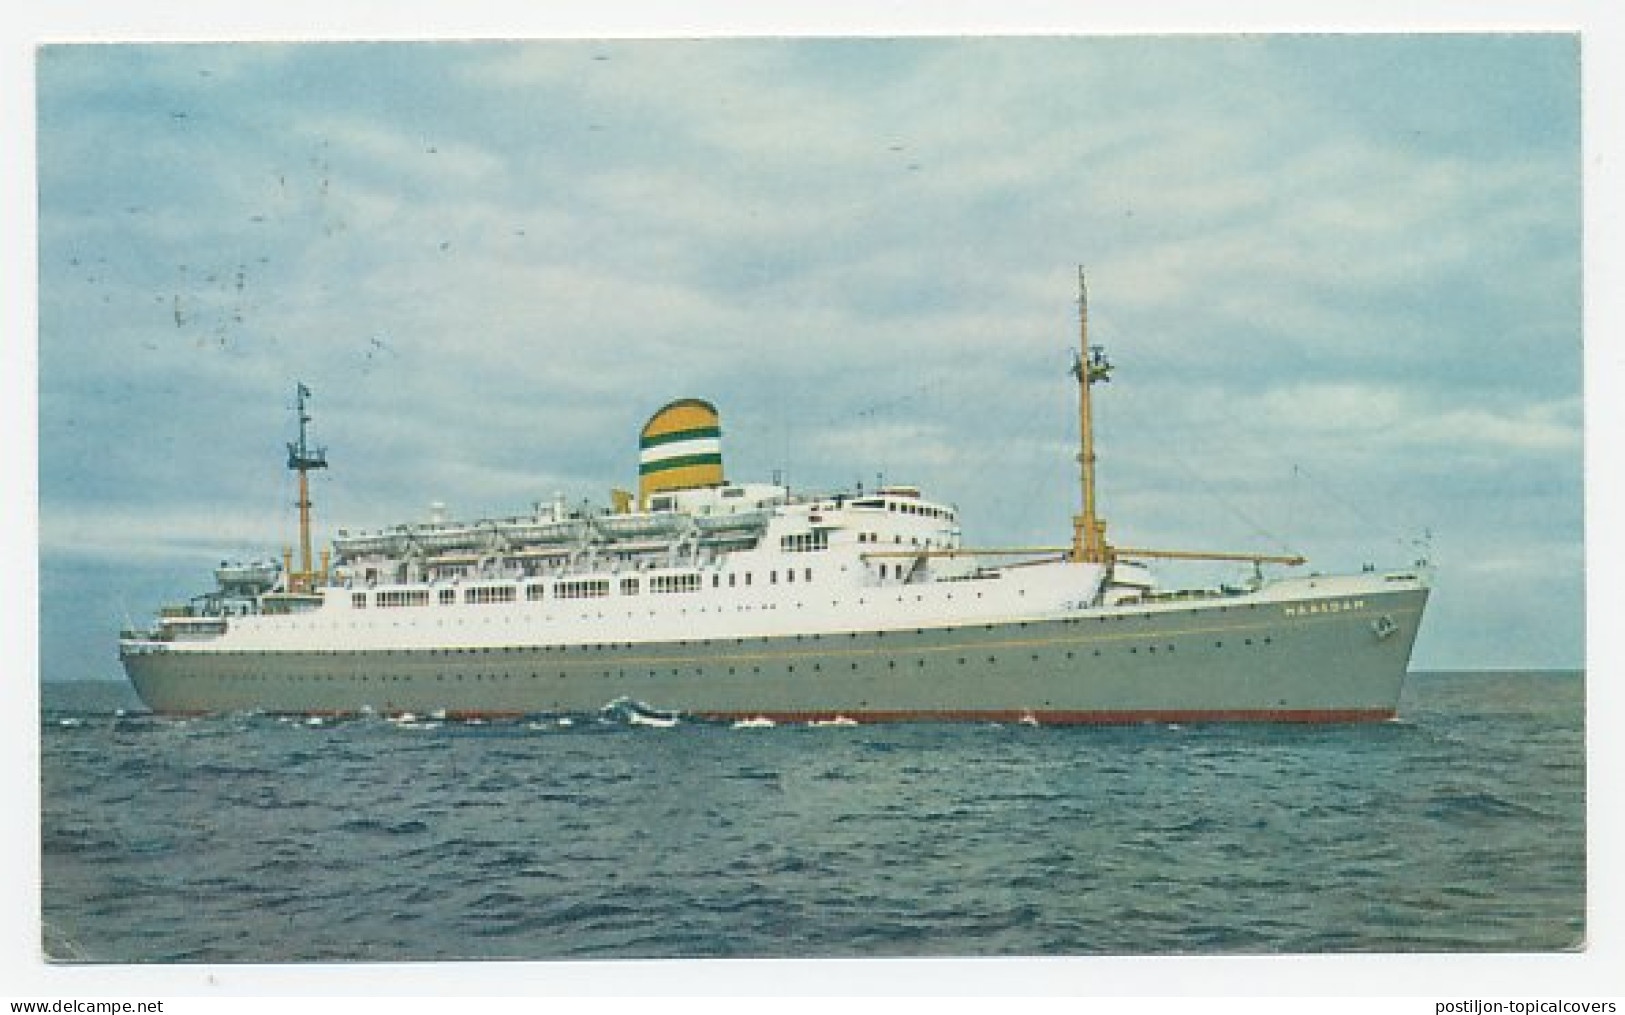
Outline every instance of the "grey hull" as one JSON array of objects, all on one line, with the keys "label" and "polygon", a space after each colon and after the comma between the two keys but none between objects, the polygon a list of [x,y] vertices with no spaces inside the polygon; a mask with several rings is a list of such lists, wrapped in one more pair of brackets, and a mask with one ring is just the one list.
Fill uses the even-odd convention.
[{"label": "grey hull", "polygon": [[1018,720],[1095,723],[1198,720],[1335,721],[1381,720],[1394,716],[1428,591],[1417,588],[1361,596],[1359,603],[1239,602],[990,624],[852,633],[575,646],[514,645],[476,649],[248,652],[198,650],[127,652],[123,660],[136,691],[152,710],[169,713],[240,711],[305,714],[445,712],[449,715],[509,715],[592,712],[620,697],[701,717],[807,720],[844,716],[860,721]]}]

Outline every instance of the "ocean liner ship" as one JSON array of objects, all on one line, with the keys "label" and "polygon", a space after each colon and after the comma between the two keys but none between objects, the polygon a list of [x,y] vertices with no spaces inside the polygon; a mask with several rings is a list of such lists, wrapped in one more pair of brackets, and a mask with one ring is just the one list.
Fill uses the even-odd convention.
[{"label": "ocean liner ship", "polygon": [[[521,515],[458,523],[437,507],[428,521],[338,535],[316,563],[312,554],[309,473],[327,466],[325,451],[309,442],[309,389],[297,388],[298,438],[288,445],[288,467],[298,475],[299,557],[220,566],[214,590],[161,612],[152,629],[122,633],[119,656],[139,696],[153,711],[478,716],[590,713],[619,700],[700,719],[770,722],[975,721],[1081,723],[1221,721],[1352,722],[1393,718],[1429,591],[1427,563],[1397,570],[1264,577],[1263,567],[1301,567],[1301,558],[1125,548],[1111,544],[1097,514],[1091,392],[1112,370],[1101,348],[1089,344],[1086,288],[1079,270],[1081,347],[1073,354],[1080,413],[1080,506],[1067,547],[975,548],[963,545],[958,511],[908,485],[820,494],[725,478],[719,412],[703,399],[676,400],[656,412],[641,431],[638,491],[614,491],[606,508],[543,502]],[[1252,563],[1252,579],[1236,586],[1161,591],[1146,564],[1163,557]]]}]

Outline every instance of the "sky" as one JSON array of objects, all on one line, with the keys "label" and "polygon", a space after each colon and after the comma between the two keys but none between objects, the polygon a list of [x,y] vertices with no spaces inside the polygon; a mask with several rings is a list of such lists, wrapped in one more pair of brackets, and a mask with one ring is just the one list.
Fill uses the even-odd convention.
[{"label": "sky", "polygon": [[374,43],[53,44],[36,50],[38,555],[40,664],[45,679],[117,677],[116,632],[206,588],[220,559],[278,553],[295,539],[294,482],[284,465],[296,383],[304,383],[332,467],[313,483],[318,535],[424,519],[436,500],[464,519],[518,514],[558,493],[599,503],[635,482],[637,429],[665,401],[704,397],[720,409],[729,480],[783,479],[800,491],[907,482],[959,507],[968,545],[1065,544],[1077,505],[1075,388],[1066,372],[1077,336],[1078,267],[1087,273],[1091,342],[1105,346],[1117,370],[1095,396],[1101,511],[1119,545],[1307,555],[1312,571],[1434,563],[1438,585],[1415,652],[1415,668],[1581,667],[1587,658],[1581,40],[1561,34],[873,37]]}]

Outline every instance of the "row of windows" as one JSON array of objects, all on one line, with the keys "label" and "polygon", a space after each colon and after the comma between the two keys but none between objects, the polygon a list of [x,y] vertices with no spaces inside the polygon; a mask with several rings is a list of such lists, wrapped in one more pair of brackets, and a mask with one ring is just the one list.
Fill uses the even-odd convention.
[{"label": "row of windows", "polygon": [[[379,591],[371,601],[380,608],[420,607],[429,605],[429,590],[425,589]],[[513,603],[517,599],[517,587],[509,585],[499,586],[477,586],[464,589],[464,601],[471,604]],[[456,603],[456,589],[441,589],[438,598],[442,606]],[[365,609],[369,604],[368,593],[357,592],[352,594],[352,606],[357,609]],[[540,586],[531,586],[527,588],[528,598],[534,600],[542,598]]]},{"label": "row of windows", "polygon": [[[242,676],[246,679],[284,679],[298,682],[343,679],[365,682],[415,682],[419,679],[428,679],[428,675],[379,674],[375,677],[350,675],[342,678],[322,674],[277,676],[249,673]],[[652,668],[642,671],[623,668],[600,670],[599,674],[604,677],[626,677],[645,672],[651,677],[663,675],[679,676],[685,673],[701,676],[708,674],[708,666],[685,665],[680,667]],[[800,664],[805,672],[822,673],[828,671],[859,671],[866,666],[881,668],[881,662],[823,660]],[[981,664],[1000,665],[1001,655],[990,654],[983,657],[961,655],[936,660],[930,664],[936,666]],[[517,676],[521,678],[543,679],[544,673],[532,671],[527,673],[451,674],[453,680],[510,680]],[[1073,660],[1082,655],[1098,658],[1103,656],[1103,649],[1096,648],[1088,652],[1070,650],[1047,653],[1048,658],[1056,660]],[[764,665],[732,665],[724,667],[714,664],[709,670],[735,675],[747,670],[753,674],[762,674]],[[1125,651],[1132,655],[1176,652],[1175,645],[1130,646]],[[884,669],[895,670],[900,666],[927,667],[928,661],[924,656],[910,659],[889,659],[884,661]],[[797,663],[785,661],[777,664],[767,663],[766,670],[773,671],[782,666],[784,673],[797,673]],[[573,674],[581,676],[589,675],[591,670],[556,670],[558,679],[564,679]],[[1044,662],[1045,653],[1030,652],[1030,662]],[[1003,663],[1014,661],[1018,654],[1013,653],[1002,656]],[[433,674],[435,681],[446,681],[448,674]],[[1273,641],[1266,637],[1261,643],[1268,646]],[[1246,639],[1245,645],[1255,645],[1254,639]],[[1215,642],[1215,648],[1223,648],[1224,642]]]},{"label": "row of windows", "polygon": [[554,587],[555,598],[566,599],[599,598],[609,596],[610,582],[606,578],[558,582]]},{"label": "row of windows", "polygon": [[[1153,615],[1111,615],[1091,618],[1068,618],[1054,622],[1068,626],[1075,626],[1085,623],[1104,625],[1138,621],[1142,622],[1154,619]],[[748,612],[756,610],[775,610],[782,608],[807,609],[807,603],[798,600],[792,603],[763,603],[735,605],[731,608],[740,612]],[[710,607],[701,605],[693,611],[702,614],[711,612],[726,613],[730,607],[720,605]],[[819,640],[826,635],[814,634],[793,634],[794,639],[799,642],[806,639]],[[876,638],[885,638],[888,634],[887,630],[866,631],[866,635]],[[441,653],[454,654],[459,651],[481,651],[473,649],[466,650],[448,649],[446,650],[429,650],[431,654]],[[1031,625],[1026,621],[1018,621],[1014,626],[1024,631]],[[1244,638],[1241,643],[1247,646],[1253,646],[1256,641],[1252,638]],[[498,649],[498,651],[522,651],[519,647],[509,646]],[[1273,643],[1273,639],[1265,636],[1259,643],[1267,646]],[[896,596],[894,602],[903,603],[909,601],[907,596]],[[857,605],[862,606],[867,604],[870,600],[861,597],[856,600]],[[925,595],[916,595],[912,597],[915,602],[925,602]],[[1213,648],[1222,649],[1227,645],[1222,641],[1216,641]],[[459,626],[473,625],[472,621],[453,621]],[[995,630],[995,624],[978,625],[989,631]],[[629,612],[624,615],[630,620],[640,615],[634,612]],[[951,593],[943,597],[947,601],[953,601],[956,597]],[[858,632],[848,632],[846,637],[855,638],[859,637]],[[921,635],[926,633],[924,628],[914,630],[914,634]],[[830,606],[841,606],[840,600],[831,600]],[[503,623],[513,623],[514,617],[503,618]],[[786,580],[793,580],[794,574],[786,571]],[[602,612],[597,612],[596,617],[601,620],[607,616]],[[487,617],[483,623],[488,624],[493,623],[493,618]],[[352,621],[349,626],[354,629],[361,625]],[[605,646],[576,646],[583,648],[601,648]],[[758,639],[764,643],[773,640],[767,637]],[[975,599],[984,598],[982,593],[976,592]],[[682,587],[663,591],[685,591]],[[1154,646],[1147,650],[1154,654],[1158,649]],[[647,615],[653,618],[657,614],[651,610]],[[589,614],[581,614],[581,619],[589,619]],[[736,643],[743,644],[745,639],[735,639]],[[682,640],[677,643],[686,646],[689,642]],[[689,610],[685,608],[681,612],[685,615],[689,614]],[[627,594],[623,586],[623,594],[635,595],[636,591]],[[623,579],[623,584],[635,579]],[[559,646],[558,650],[564,650],[568,646]],[[1249,605],[1247,609],[1256,609],[1254,605]],[[554,616],[550,614],[547,619],[552,620]],[[552,649],[542,645],[543,650]],[[490,652],[492,649],[487,648],[482,651]],[[442,590],[447,594],[453,590]],[[1173,652],[1173,647],[1169,646],[1168,650]],[[443,622],[437,620],[437,626]],[[696,589],[685,589],[692,592]],[[876,602],[884,601],[877,598]],[[632,647],[629,642],[626,647]],[[1184,611],[1194,613],[1198,611]]]},{"label": "row of windows", "polygon": [[[859,531],[857,535],[859,543],[879,544],[880,540],[880,533]],[[922,541],[918,536],[909,538],[909,546],[931,549],[935,544],[929,538]],[[894,533],[892,542],[896,545],[903,545],[903,535]]]},{"label": "row of windows", "polygon": [[[513,645],[391,650],[327,650],[302,653],[311,656],[355,657],[372,656],[403,657],[401,663],[424,657],[440,657],[541,654],[554,655],[591,654],[648,651],[651,645],[629,642],[601,642],[582,644],[561,644]],[[897,630],[793,635],[795,643],[828,641],[850,643],[865,639],[885,639],[889,635],[906,637],[927,635],[927,628]],[[766,646],[776,641],[788,641],[790,636],[756,636],[697,640],[682,639],[673,643],[677,648],[704,647],[717,650],[729,645],[738,649],[750,645]],[[1175,643],[1142,643],[1116,646],[1115,651],[1137,654],[1176,653],[1178,649]],[[1247,637],[1232,641],[1216,640],[1211,644],[1215,650],[1238,647],[1273,646],[1273,636],[1259,638]],[[1077,650],[1053,650],[1053,658],[1075,659],[1094,640],[1087,637],[1070,642]],[[217,655],[256,656],[281,654],[274,652],[203,652],[199,655]],[[1093,647],[1089,650],[1095,658],[1114,648]],[[938,653],[950,650],[946,648],[924,648],[926,652]],[[847,650],[832,646],[828,651],[840,654]],[[900,646],[896,651],[907,654],[911,648]],[[1032,661],[1040,661],[1040,653],[1032,652]],[[996,657],[990,655],[987,662],[997,662]],[[959,664],[967,661],[965,657],[958,657]],[[986,630],[994,630],[994,625],[985,625]],[[1029,626],[1022,622],[1019,627],[1024,629]],[[1043,643],[1030,643],[1035,648]],[[865,654],[872,650],[858,649]],[[794,655],[804,655],[799,649]]]},{"label": "row of windows", "polygon": [[794,533],[781,537],[781,549],[786,552],[813,552],[827,550],[829,546],[829,535],[828,530],[821,529],[806,533]]},{"label": "row of windows", "polygon": [[953,520],[954,512],[915,502],[903,502],[891,500],[866,499],[852,501],[852,507],[878,509],[884,507],[889,513],[900,513],[946,520]]},{"label": "row of windows", "polygon": [[[382,590],[374,594],[352,592],[352,607],[365,610],[372,603],[381,608],[427,606],[430,601],[429,590],[425,589]],[[552,596],[559,599],[584,599],[609,597],[611,590],[610,579],[583,579],[554,583]],[[478,585],[463,588],[462,602],[473,605],[502,604],[517,602],[519,585]],[[699,592],[704,586],[703,576],[697,573],[652,576],[649,580],[649,591],[658,594]],[[767,571],[768,584],[789,583],[813,581],[812,568]],[[749,587],[753,584],[753,573],[728,573],[727,584],[728,588]],[[524,585],[526,601],[542,601],[546,595],[546,587],[542,582]],[[624,596],[639,595],[640,578],[628,577],[620,580],[619,593]],[[459,599],[455,588],[441,588],[436,599],[442,605],[455,605]],[[722,588],[722,574],[712,573],[710,588]]]},{"label": "row of windows", "polygon": [[888,512],[909,514],[947,520],[952,517],[951,512],[921,504],[907,503],[888,501],[886,505]]},{"label": "row of windows", "polygon": [[650,579],[650,591],[656,593],[668,593],[695,592],[701,590],[701,576],[697,574],[681,574],[656,576]]}]

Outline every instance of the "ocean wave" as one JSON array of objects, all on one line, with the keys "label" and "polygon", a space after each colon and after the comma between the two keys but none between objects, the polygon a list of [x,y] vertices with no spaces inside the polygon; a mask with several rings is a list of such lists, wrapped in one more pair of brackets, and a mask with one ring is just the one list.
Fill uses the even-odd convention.
[{"label": "ocean wave", "polygon": [[340,831],[355,833],[392,836],[420,834],[429,830],[429,826],[423,821],[416,819],[408,819],[394,822],[371,818],[353,818],[340,823],[334,827]]},{"label": "ocean wave", "polygon": [[1426,816],[1447,820],[1496,819],[1502,818],[1535,819],[1550,817],[1547,813],[1485,790],[1445,790],[1430,797],[1424,809]]},{"label": "ocean wave", "polygon": [[[41,723],[41,905],[58,952],[96,961],[274,961],[752,956],[1224,953],[1462,949],[1532,951],[1568,948],[1583,934],[1585,897],[1585,751],[1579,695],[1566,719],[1548,707],[1512,708],[1504,680],[1494,715],[1473,714],[1463,681],[1437,702],[1420,682],[1407,725],[1278,729],[1234,725],[1090,729],[931,725],[742,735],[724,725],[685,721],[668,730],[586,720],[565,728],[545,719],[403,731],[381,718],[311,727],[260,715],[187,719],[86,712],[80,724]],[[1550,681],[1528,683],[1531,703],[1549,696]]]}]

